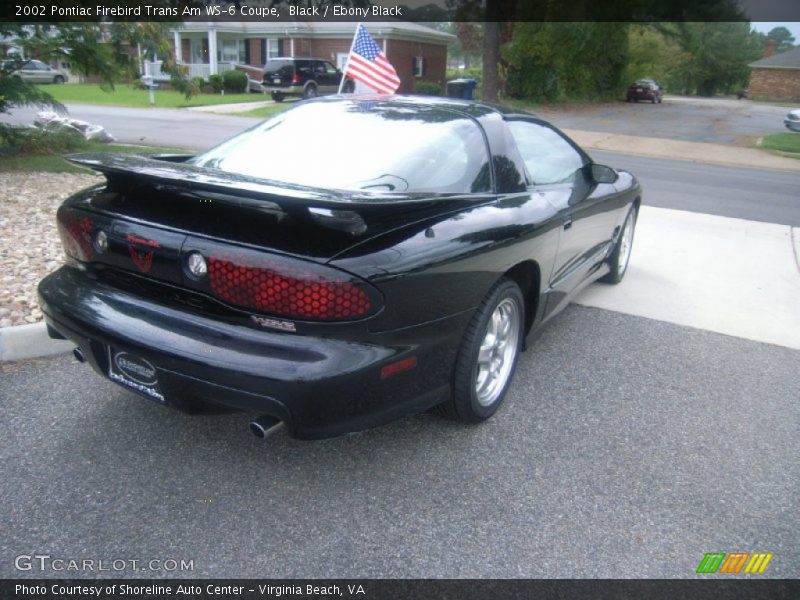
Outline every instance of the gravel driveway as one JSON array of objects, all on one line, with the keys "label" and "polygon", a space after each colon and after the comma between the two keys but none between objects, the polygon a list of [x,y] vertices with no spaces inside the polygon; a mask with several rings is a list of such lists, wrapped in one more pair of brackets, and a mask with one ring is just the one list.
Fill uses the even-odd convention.
[{"label": "gravel driveway", "polygon": [[550,121],[560,128],[620,134],[644,137],[741,146],[753,146],[758,138],[767,134],[786,132],[782,121],[790,108],[770,104],[725,98],[700,98],[666,95],[662,104],[616,102],[586,105],[545,107],[535,110],[537,114]]},{"label": "gravel driveway", "polygon": [[5,172],[3,176],[4,183],[0,188],[0,280],[0,328],[39,321],[43,318],[38,306],[36,287],[39,280],[62,264],[63,254],[55,222],[56,211],[61,202],[69,195],[100,180],[99,175],[87,174],[38,173]]}]

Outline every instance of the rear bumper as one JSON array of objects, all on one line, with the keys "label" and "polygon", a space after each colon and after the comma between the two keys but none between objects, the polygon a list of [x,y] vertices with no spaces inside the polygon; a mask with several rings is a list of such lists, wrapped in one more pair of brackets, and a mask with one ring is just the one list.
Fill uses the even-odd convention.
[{"label": "rear bumper", "polygon": [[[64,267],[44,279],[39,285],[40,302],[48,327],[74,342],[97,372],[108,377],[109,346],[145,359],[155,366],[166,403],[184,410],[195,400],[243,410],[266,413],[284,421],[290,433],[299,438],[316,439],[369,428],[427,408],[441,402],[449,392],[453,364],[463,331],[471,315],[464,313],[424,325],[372,335],[360,342],[259,330],[178,309],[114,288],[77,269]],[[409,356],[417,357],[417,367],[382,379],[381,368]]]},{"label": "rear bumper", "polygon": [[262,85],[264,91],[268,93],[278,93],[287,96],[298,95],[302,95],[305,89],[303,85],[280,86],[263,82]]}]

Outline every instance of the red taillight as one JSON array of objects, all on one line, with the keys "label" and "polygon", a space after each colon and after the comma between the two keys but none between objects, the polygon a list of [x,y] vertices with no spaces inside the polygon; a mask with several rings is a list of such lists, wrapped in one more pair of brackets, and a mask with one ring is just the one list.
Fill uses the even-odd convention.
[{"label": "red taillight", "polygon": [[94,224],[91,218],[80,213],[63,209],[58,212],[57,221],[59,234],[66,254],[72,258],[85,262],[90,260],[94,257],[93,238],[93,232]]},{"label": "red taillight", "polygon": [[292,83],[295,84],[299,84],[300,82],[300,76],[296,73],[292,75]]},{"label": "red taillight", "polygon": [[234,305],[290,318],[329,321],[360,319],[376,311],[375,295],[369,291],[367,285],[356,281],[348,274],[315,264],[286,258],[269,257],[250,252],[210,255],[208,261],[209,283],[213,293],[221,299]]}]

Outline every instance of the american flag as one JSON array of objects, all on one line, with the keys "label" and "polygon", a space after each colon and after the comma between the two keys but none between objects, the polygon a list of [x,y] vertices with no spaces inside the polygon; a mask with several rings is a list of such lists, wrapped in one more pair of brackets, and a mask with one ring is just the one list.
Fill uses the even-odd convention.
[{"label": "american flag", "polygon": [[366,30],[363,25],[359,24],[350,55],[347,63],[345,75],[368,86],[380,93],[391,94],[395,92],[401,83],[394,68],[383,53],[378,45]]}]

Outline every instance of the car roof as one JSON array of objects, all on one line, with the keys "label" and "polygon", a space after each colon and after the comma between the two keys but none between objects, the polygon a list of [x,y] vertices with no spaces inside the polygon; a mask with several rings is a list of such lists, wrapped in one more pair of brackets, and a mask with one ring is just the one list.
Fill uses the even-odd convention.
[{"label": "car roof", "polygon": [[496,104],[438,96],[400,95],[383,95],[375,93],[359,93],[355,94],[347,94],[323,96],[311,101],[316,102],[378,102],[388,105],[405,106],[434,107],[453,110],[465,113],[476,118],[491,113],[498,113],[502,115],[521,114],[532,117],[536,117],[536,115]]}]

